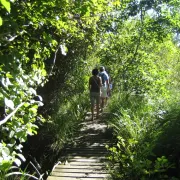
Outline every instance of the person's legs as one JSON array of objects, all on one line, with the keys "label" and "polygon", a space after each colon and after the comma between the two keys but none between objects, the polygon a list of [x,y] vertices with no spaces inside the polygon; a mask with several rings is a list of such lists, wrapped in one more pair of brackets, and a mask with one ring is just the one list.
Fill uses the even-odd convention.
[{"label": "person's legs", "polygon": [[107,88],[106,87],[102,87],[101,90],[101,109],[103,112],[103,109],[105,106],[107,94]]},{"label": "person's legs", "polygon": [[94,108],[95,102],[95,98],[93,93],[90,93],[90,96],[91,106],[92,120],[94,119]]},{"label": "person's legs", "polygon": [[96,106],[97,118],[99,117],[99,113],[100,99],[100,94],[97,94],[96,101]]},{"label": "person's legs", "polygon": [[101,97],[101,109],[103,110],[105,102],[105,98],[103,97]]},{"label": "person's legs", "polygon": [[94,105],[91,104],[91,109],[92,117],[92,121],[94,118]]},{"label": "person's legs", "polygon": [[104,105],[106,106],[108,102],[109,95],[107,94],[109,93],[107,87],[106,89],[106,94],[105,101]]}]

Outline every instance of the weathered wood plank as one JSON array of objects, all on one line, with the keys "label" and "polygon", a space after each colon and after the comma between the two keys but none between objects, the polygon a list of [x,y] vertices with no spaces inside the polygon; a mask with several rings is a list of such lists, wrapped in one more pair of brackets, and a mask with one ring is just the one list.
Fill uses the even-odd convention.
[{"label": "weathered wood plank", "polygon": [[60,178],[55,176],[51,176],[47,178],[49,179],[47,180],[108,180],[108,178],[98,177],[100,178],[88,177],[79,178],[75,177],[62,177]]},{"label": "weathered wood plank", "polygon": [[102,177],[100,178],[104,177],[103,178],[107,177],[108,174],[107,173],[103,173],[97,172],[99,173],[91,172],[90,173],[84,172],[73,172],[75,173],[71,172],[62,172],[64,173],[60,172],[62,173],[57,172],[53,172],[52,175],[52,176],[61,177],[78,177],[76,178],[80,177],[79,178],[83,177],[81,178],[86,177],[97,178]]},{"label": "weathered wood plank", "polygon": [[106,129],[105,123],[98,120],[96,121],[92,121],[87,123],[83,123],[83,127],[79,137],[75,138],[76,140],[76,147],[67,147],[65,150],[65,155],[64,162],[61,162],[61,164],[55,166],[51,174],[47,179],[48,180],[108,180],[110,175],[109,174],[106,167],[107,161],[106,157],[109,151],[105,148],[106,144],[110,144],[109,137],[107,138],[106,139],[107,135],[105,135]]}]

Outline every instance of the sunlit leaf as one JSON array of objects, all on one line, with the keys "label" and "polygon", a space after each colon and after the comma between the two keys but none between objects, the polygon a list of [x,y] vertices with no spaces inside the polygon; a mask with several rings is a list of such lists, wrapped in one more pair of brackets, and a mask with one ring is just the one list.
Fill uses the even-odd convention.
[{"label": "sunlit leaf", "polygon": [[19,167],[21,164],[21,162],[17,157],[14,161],[17,166]]},{"label": "sunlit leaf", "polygon": [[60,45],[61,51],[61,52],[65,57],[67,53],[67,47],[64,45]]},{"label": "sunlit leaf", "polygon": [[7,160],[8,157],[10,153],[9,149],[6,147],[2,147],[1,151],[3,159],[6,160]]},{"label": "sunlit leaf", "polygon": [[6,73],[6,77],[10,78],[14,78],[13,77],[10,73]]},{"label": "sunlit leaf", "polygon": [[9,2],[5,0],[0,0],[2,4],[6,9],[10,14],[10,2]]},{"label": "sunlit leaf", "polygon": [[21,160],[25,162],[26,161],[25,157],[21,154],[17,153],[19,154],[16,154]]},{"label": "sunlit leaf", "polygon": [[29,88],[29,90],[31,93],[32,94],[36,95],[36,90],[32,88]]},{"label": "sunlit leaf", "polygon": [[28,110],[32,112],[35,114],[37,113],[37,109],[33,107]]},{"label": "sunlit leaf", "polygon": [[3,21],[1,17],[0,18],[0,27],[3,23]]},{"label": "sunlit leaf", "polygon": [[9,135],[9,138],[12,138],[14,135],[16,133],[12,130]]},{"label": "sunlit leaf", "polygon": [[14,109],[14,105],[13,101],[6,98],[3,100],[5,101],[5,105],[11,109],[13,110]]}]

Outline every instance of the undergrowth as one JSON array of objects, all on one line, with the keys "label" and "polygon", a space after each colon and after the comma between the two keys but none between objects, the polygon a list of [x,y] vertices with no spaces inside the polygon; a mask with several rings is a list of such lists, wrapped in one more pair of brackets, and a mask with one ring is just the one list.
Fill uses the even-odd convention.
[{"label": "undergrowth", "polygon": [[[72,143],[78,129],[80,122],[84,119],[86,112],[89,107],[89,97],[85,94],[81,94],[79,95],[75,95],[70,97],[65,101],[58,101],[58,103],[54,105],[56,110],[48,119],[43,125],[43,128],[39,130],[39,135],[31,137],[29,140],[30,143],[33,143],[33,147],[27,145],[26,148],[26,152],[30,152],[27,157],[31,156],[30,161],[36,160],[41,168],[39,172],[44,173],[45,178],[51,171],[54,165],[64,157],[61,157],[64,147],[68,144]],[[31,175],[34,171],[27,163],[28,169],[32,169]],[[39,165],[35,163],[37,167]]]},{"label": "undergrowth", "polygon": [[108,157],[111,162],[109,168],[112,175],[113,179],[132,180],[144,180],[169,179],[174,180],[180,178],[179,169],[179,165],[180,156],[179,152],[180,144],[180,124],[179,120],[180,116],[180,108],[178,103],[178,98],[166,99],[166,100],[162,98],[152,99],[146,95],[135,95],[124,92],[114,94],[110,101],[109,110],[112,114],[109,122],[114,131],[114,135],[116,136],[116,145],[108,148],[112,154]]}]

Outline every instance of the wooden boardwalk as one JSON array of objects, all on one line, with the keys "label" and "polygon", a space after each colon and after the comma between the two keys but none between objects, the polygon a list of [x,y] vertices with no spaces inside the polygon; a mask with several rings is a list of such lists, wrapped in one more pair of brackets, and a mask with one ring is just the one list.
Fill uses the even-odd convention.
[{"label": "wooden boardwalk", "polygon": [[61,161],[55,165],[50,176],[46,180],[110,180],[110,175],[107,170],[107,161],[106,157],[108,152],[105,145],[110,143],[112,135],[112,133],[108,130],[107,126],[103,120],[104,119],[101,115],[100,119],[96,119],[93,121],[90,120],[90,117],[87,117],[85,121],[81,125],[78,137],[75,138],[73,147],[69,147],[65,149],[65,157],[63,162]]}]

